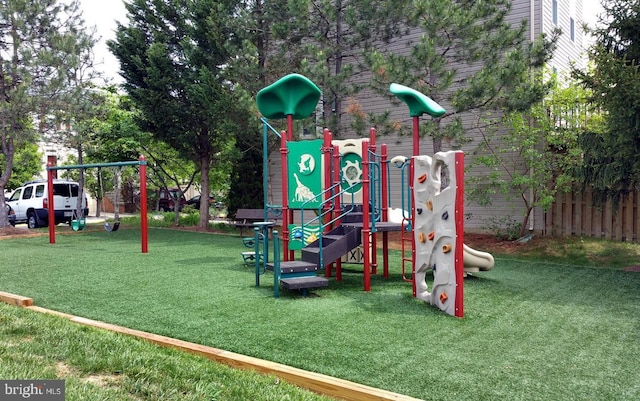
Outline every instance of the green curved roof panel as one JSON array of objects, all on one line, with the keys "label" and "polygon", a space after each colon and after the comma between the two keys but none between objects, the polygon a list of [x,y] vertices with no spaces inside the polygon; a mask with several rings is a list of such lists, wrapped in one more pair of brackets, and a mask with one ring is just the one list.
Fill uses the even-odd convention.
[{"label": "green curved roof panel", "polygon": [[392,83],[390,86],[390,92],[395,95],[409,107],[411,117],[418,117],[425,113],[429,114],[433,117],[440,117],[445,114],[446,111],[440,105],[430,98],[418,91],[400,84]]},{"label": "green curved roof panel", "polygon": [[257,95],[256,99],[258,107],[262,115],[269,119],[280,119],[292,115],[294,119],[302,119],[311,115],[316,108],[319,99],[321,95],[320,89],[309,79],[299,74],[289,74],[270,85],[260,90]]}]

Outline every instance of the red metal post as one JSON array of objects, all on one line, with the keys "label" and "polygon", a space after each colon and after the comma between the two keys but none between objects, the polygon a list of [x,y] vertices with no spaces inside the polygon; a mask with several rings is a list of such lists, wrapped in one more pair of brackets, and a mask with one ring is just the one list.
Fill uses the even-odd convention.
[{"label": "red metal post", "polygon": [[292,141],[293,139],[293,115],[287,115],[287,141]]},{"label": "red metal post", "polygon": [[364,273],[364,291],[370,291],[370,252],[371,248],[370,241],[370,213],[369,200],[370,196],[369,191],[369,183],[370,185],[369,172],[368,141],[364,140],[362,143],[362,180],[363,202],[363,222],[362,239],[363,243]]},{"label": "red metal post", "polygon": [[418,116],[414,116],[416,117],[413,117],[413,156],[415,156],[419,155],[420,151],[420,143],[419,145],[420,139],[420,121]]},{"label": "red metal post", "polygon": [[[284,259],[286,261],[290,260],[294,260],[294,250],[288,251],[288,245],[289,240],[288,236],[289,234],[288,227],[284,227],[283,238],[283,251],[285,256]],[[293,115],[289,114],[291,115],[287,115],[287,130],[286,141],[289,142],[293,140]],[[289,209],[287,206],[288,220],[289,223],[293,223],[294,219],[293,213],[293,209]],[[287,254],[289,255],[287,258]],[[284,214],[284,208],[283,211]]]},{"label": "red metal post", "polygon": [[148,253],[148,231],[147,208],[147,189],[146,166],[146,160],[144,156],[140,154],[139,161],[140,191],[141,213],[140,217],[141,221],[141,249],[142,253]]},{"label": "red metal post", "polygon": [[[334,179],[333,180],[333,184],[340,184],[340,161],[339,146],[333,146],[333,157],[334,161],[333,168]],[[339,195],[335,199],[334,217],[340,216],[341,212],[341,199]],[[336,281],[342,281],[341,258],[336,261]],[[342,190],[341,185],[338,185],[336,192],[338,195]],[[341,223],[338,220],[337,224]]]},{"label": "red metal post", "polygon": [[[55,216],[54,193],[53,182],[54,170],[47,170],[48,190],[48,199],[47,203],[48,213],[48,220],[49,238],[50,244],[55,244]],[[48,162],[46,167],[53,167],[52,163]]]},{"label": "red metal post", "polygon": [[[371,274],[377,274],[377,233],[373,232],[371,235]],[[376,129],[372,127],[370,129],[369,146],[369,150],[372,154],[376,155]],[[380,208],[381,204],[377,204],[375,197],[378,193],[373,193],[373,206]],[[383,185],[383,183],[378,183],[378,185]]]},{"label": "red metal post", "polygon": [[[323,177],[324,181],[323,186],[324,184],[323,190],[330,188],[333,177],[331,170],[331,160],[332,138],[332,134],[326,127],[323,131],[323,146],[321,150],[323,157],[323,168],[324,172]],[[327,202],[331,196],[331,194],[325,191],[323,200],[324,206],[323,205],[324,211],[328,211],[332,206]]]},{"label": "red metal post", "polygon": [[[413,156],[418,156],[420,153],[420,121],[418,115],[413,118]],[[416,275],[416,256],[415,235],[411,235],[412,241],[411,247],[412,251],[412,278],[413,296],[416,297],[416,283],[415,279]],[[410,193],[414,195],[414,184],[413,182],[414,176],[415,161],[413,157],[410,162]],[[411,219],[412,227],[415,233],[415,212],[416,214],[415,202],[411,201]]]},{"label": "red metal post", "polygon": [[[322,190],[324,191],[331,187],[331,181],[333,177],[331,171],[331,159],[332,135],[328,128],[323,128],[323,144],[321,149],[323,168],[323,175],[322,179],[324,180]],[[330,212],[331,208],[329,201],[331,194],[328,192],[324,192],[323,207],[322,213],[326,216]],[[325,277],[329,278],[332,275],[333,263],[327,266],[325,270]],[[326,218],[324,218],[318,222],[324,225]],[[324,233],[329,231],[331,227],[325,227]]]},{"label": "red metal post", "polygon": [[369,142],[369,148],[373,151],[375,151],[376,147],[376,129],[375,127],[371,127],[370,129]]},{"label": "red metal post", "polygon": [[[413,198],[411,201],[411,224],[413,232],[411,234],[411,247],[412,269],[412,277],[411,275],[413,297],[415,298],[417,293],[416,282],[416,245],[415,241],[416,219],[416,211],[415,202]],[[410,161],[409,174],[409,181],[410,193],[413,197],[414,193],[414,177],[415,161],[415,157],[412,157]]]},{"label": "red metal post", "polygon": [[455,216],[456,238],[455,260],[456,290],[454,315],[461,318],[464,317],[464,267],[463,254],[464,232],[464,153],[460,151],[455,154],[455,161],[456,189]]},{"label": "red metal post", "polygon": [[282,236],[283,234],[283,255],[284,261],[290,261],[288,248],[289,236],[289,230],[288,226],[290,222],[290,217],[288,203],[288,176],[287,155],[288,151],[287,146],[287,133],[283,131],[281,133],[281,142],[280,149],[282,173],[281,172],[282,186],[282,205],[283,227]]},{"label": "red metal post", "polygon": [[[387,144],[381,144],[381,175],[382,185],[381,189],[382,197],[382,221],[387,222],[388,218],[389,203],[388,200],[389,190],[388,163],[389,165],[388,156]],[[389,278],[389,262],[388,253],[389,249],[388,240],[388,232],[384,231],[382,235],[383,239],[383,278]]]}]

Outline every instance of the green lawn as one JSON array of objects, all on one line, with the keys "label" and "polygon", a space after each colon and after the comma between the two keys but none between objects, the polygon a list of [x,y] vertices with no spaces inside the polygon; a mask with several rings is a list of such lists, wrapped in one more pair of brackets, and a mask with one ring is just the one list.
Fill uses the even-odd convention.
[{"label": "green lawn", "polygon": [[255,288],[253,270],[243,265],[240,255],[244,248],[239,237],[157,229],[150,230],[149,254],[140,254],[139,230],[127,228],[115,233],[91,232],[57,236],[57,244],[49,245],[46,237],[22,238],[0,241],[0,250],[5,261],[0,269],[0,290],[31,297],[39,306],[254,356],[429,400],[640,400],[640,273],[609,269],[563,265],[529,259],[496,257],[496,269],[465,280],[465,319],[451,318],[411,297],[411,287],[399,278],[399,253],[392,252],[392,276],[388,281],[374,276],[370,293],[363,292],[361,274],[345,274],[343,283],[331,282],[330,288],[316,291],[307,299],[284,291],[279,299],[272,298],[272,276],[266,275],[260,288]]},{"label": "green lawn", "polygon": [[160,347],[139,339],[78,325],[61,318],[6,305],[0,303],[0,378],[26,380],[61,379],[65,381],[65,401],[90,401],[103,400],[116,401],[149,400],[201,401],[224,400],[244,401],[249,400],[280,401],[286,399],[313,401],[326,401],[330,399],[300,389],[271,377],[234,369],[176,350]]}]

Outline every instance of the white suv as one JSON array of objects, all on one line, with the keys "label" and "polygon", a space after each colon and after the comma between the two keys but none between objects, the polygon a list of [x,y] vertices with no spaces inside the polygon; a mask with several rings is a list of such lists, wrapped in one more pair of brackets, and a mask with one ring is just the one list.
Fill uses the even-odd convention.
[{"label": "white suv", "polygon": [[[15,212],[16,223],[26,223],[30,229],[46,226],[48,225],[48,182],[44,180],[27,182],[15,190],[7,202]],[[55,213],[55,224],[63,223],[70,223],[73,218],[79,192],[79,185],[77,182],[62,180],[53,180],[53,186]],[[84,216],[88,216],[87,200],[85,196],[82,205]]]}]

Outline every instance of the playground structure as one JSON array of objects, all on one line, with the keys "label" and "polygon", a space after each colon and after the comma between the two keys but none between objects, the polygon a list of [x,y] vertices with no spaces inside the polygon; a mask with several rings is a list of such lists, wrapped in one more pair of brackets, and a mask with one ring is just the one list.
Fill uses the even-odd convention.
[{"label": "playground structure", "polygon": [[[461,151],[439,152],[433,158],[419,154],[419,119],[424,113],[436,118],[446,113],[442,107],[421,93],[402,85],[392,84],[389,90],[408,106],[413,122],[413,154],[411,158],[395,157],[389,161],[386,143],[377,148],[374,128],[367,139],[333,140],[331,133],[325,128],[322,140],[292,141],[293,120],[307,117],[314,111],[321,92],[309,79],[297,74],[290,74],[260,91],[257,96],[257,104],[264,117],[264,143],[265,217],[276,208],[282,211],[282,238],[273,230],[273,262],[269,261],[269,223],[254,228],[254,253],[263,257],[255,257],[256,286],[259,286],[260,276],[268,270],[274,271],[274,296],[279,296],[279,288],[303,290],[326,286],[334,270],[338,281],[342,279],[342,257],[357,246],[362,246],[364,291],[370,291],[370,274],[377,274],[377,234],[382,234],[383,277],[388,277],[388,233],[395,230],[402,233],[402,276],[413,284],[413,295],[452,315],[464,317],[463,290],[465,267],[471,271],[488,270],[493,267],[492,255],[469,248],[463,245],[464,173],[464,156]],[[269,129],[279,136],[282,171],[282,206],[267,204],[267,156],[266,141]],[[391,164],[402,170],[401,211],[390,207],[389,172]],[[287,118],[287,130],[279,133],[269,126],[266,119]],[[425,275],[433,270],[433,284],[430,292]],[[411,276],[406,277],[405,263],[411,263]],[[301,250],[301,260],[295,260],[294,250]],[[325,277],[318,276],[317,271],[325,269]]]},{"label": "playground structure", "polygon": [[[138,161],[132,161],[103,163],[87,164],[64,166],[54,166],[50,163],[46,166],[48,183],[48,204],[53,205],[54,194],[53,193],[53,187],[54,171],[61,170],[85,170],[91,168],[98,168],[98,171],[103,168],[121,168],[127,166],[139,166],[140,192],[141,216],[140,214],[141,242],[141,253],[148,253],[148,232],[147,209],[147,192],[146,169],[147,162],[144,156],[140,156]],[[78,231],[84,228],[86,216],[75,216],[70,225],[74,231]],[[119,226],[118,213],[116,208],[115,220],[113,226],[105,220],[104,227],[106,231],[110,232],[117,231]],[[49,224],[49,240],[50,244],[55,244],[55,224]],[[54,214],[55,207],[48,207],[49,222],[55,221]],[[116,203],[120,179],[118,170],[116,174]],[[99,180],[102,189],[102,178],[99,172]]]}]

